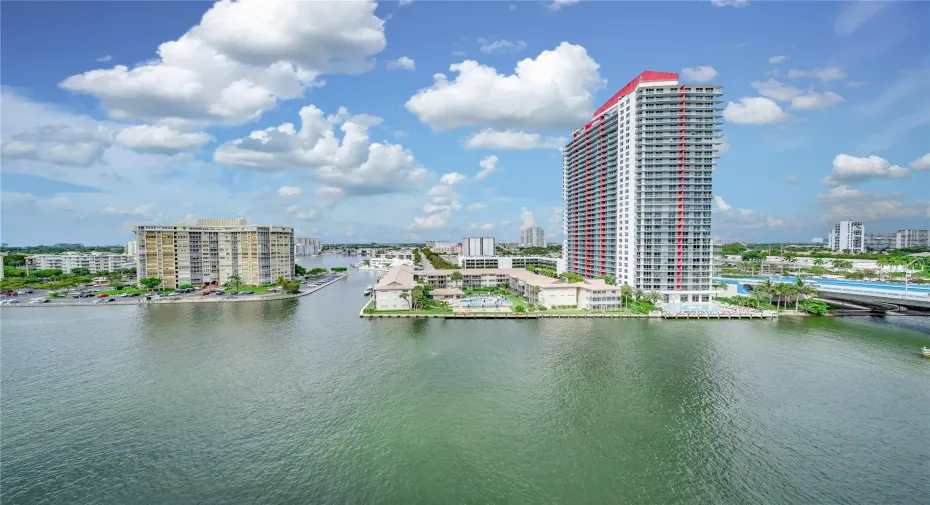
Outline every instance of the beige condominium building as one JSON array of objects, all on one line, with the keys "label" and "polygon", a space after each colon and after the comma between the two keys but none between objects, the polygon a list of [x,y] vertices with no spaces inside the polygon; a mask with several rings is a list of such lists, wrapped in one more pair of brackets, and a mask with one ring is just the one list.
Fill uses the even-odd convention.
[{"label": "beige condominium building", "polygon": [[209,284],[224,284],[234,275],[239,275],[243,285],[261,285],[274,282],[278,277],[292,278],[294,271],[294,238],[293,227],[250,225],[243,219],[201,219],[194,225],[134,225],[137,248],[136,263],[138,278],[156,277],[162,280],[161,287],[172,289],[187,284],[197,287]]}]

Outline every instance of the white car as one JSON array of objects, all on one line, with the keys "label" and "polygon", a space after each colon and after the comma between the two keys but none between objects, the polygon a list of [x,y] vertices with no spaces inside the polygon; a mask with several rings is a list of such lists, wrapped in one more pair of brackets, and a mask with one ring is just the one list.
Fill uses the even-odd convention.
[{"label": "white car", "polygon": [[35,299],[30,300],[29,304],[38,304],[49,303],[49,299],[37,298]]}]

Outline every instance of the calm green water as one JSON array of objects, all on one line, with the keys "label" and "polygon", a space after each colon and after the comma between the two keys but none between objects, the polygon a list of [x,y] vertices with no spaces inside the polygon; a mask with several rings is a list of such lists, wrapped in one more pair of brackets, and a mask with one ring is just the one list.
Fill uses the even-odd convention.
[{"label": "calm green water", "polygon": [[885,504],[926,503],[930,490],[930,360],[921,359],[917,350],[930,342],[927,322],[910,321],[912,328],[837,319],[709,322],[569,320],[461,322],[357,319],[364,286],[374,281],[372,272],[353,272],[349,279],[296,302],[123,307],[3,309],[0,346],[0,500],[5,504],[160,503],[390,503],[405,504],[476,503]]}]

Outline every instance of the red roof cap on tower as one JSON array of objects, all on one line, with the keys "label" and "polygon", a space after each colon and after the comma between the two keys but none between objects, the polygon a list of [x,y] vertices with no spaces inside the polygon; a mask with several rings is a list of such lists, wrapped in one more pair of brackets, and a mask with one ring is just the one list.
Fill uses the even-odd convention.
[{"label": "red roof cap on tower", "polygon": [[635,88],[638,83],[643,82],[668,81],[677,81],[679,77],[678,73],[670,72],[645,71],[631,81],[596,110],[592,117],[596,117],[615,104],[621,98],[631,93]]}]

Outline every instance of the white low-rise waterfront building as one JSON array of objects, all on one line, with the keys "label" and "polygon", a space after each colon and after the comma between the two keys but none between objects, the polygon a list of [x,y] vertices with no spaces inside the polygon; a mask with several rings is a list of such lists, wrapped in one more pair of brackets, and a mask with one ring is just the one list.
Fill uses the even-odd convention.
[{"label": "white low-rise waterfront building", "polygon": [[[391,269],[379,279],[372,292],[373,303],[376,310],[405,310],[411,308],[411,291],[418,285],[414,278],[414,267],[409,265],[400,265]],[[405,293],[407,297],[400,296]]]},{"label": "white low-rise waterfront building", "polygon": [[[579,282],[569,282],[516,268],[441,270],[428,269],[419,271],[408,265],[402,265],[390,269],[379,281],[373,291],[375,310],[401,310],[410,308],[408,302],[399,296],[406,291],[408,298],[418,281],[437,289],[443,298],[456,292],[447,290],[456,289],[494,288],[505,286],[531,303],[547,307],[573,307],[601,311],[618,310],[622,307],[621,286],[610,285],[600,279],[589,279]],[[453,280],[452,275],[457,272],[462,275],[462,280]]]},{"label": "white low-rise waterfront building", "polygon": [[524,269],[528,266],[553,270],[559,275],[565,272],[565,260],[561,258],[554,258],[542,256],[463,256],[458,257],[457,263],[459,267],[464,269],[489,268],[512,269],[510,268]]},{"label": "white low-rise waterfront building", "polygon": [[111,272],[123,269],[129,269],[135,267],[135,259],[134,255],[99,252],[82,253],[76,252],[67,252],[60,254],[34,254],[26,257],[26,264],[28,269],[45,270],[58,269],[65,273],[71,273],[74,268],[86,268],[92,274],[99,272]]}]

